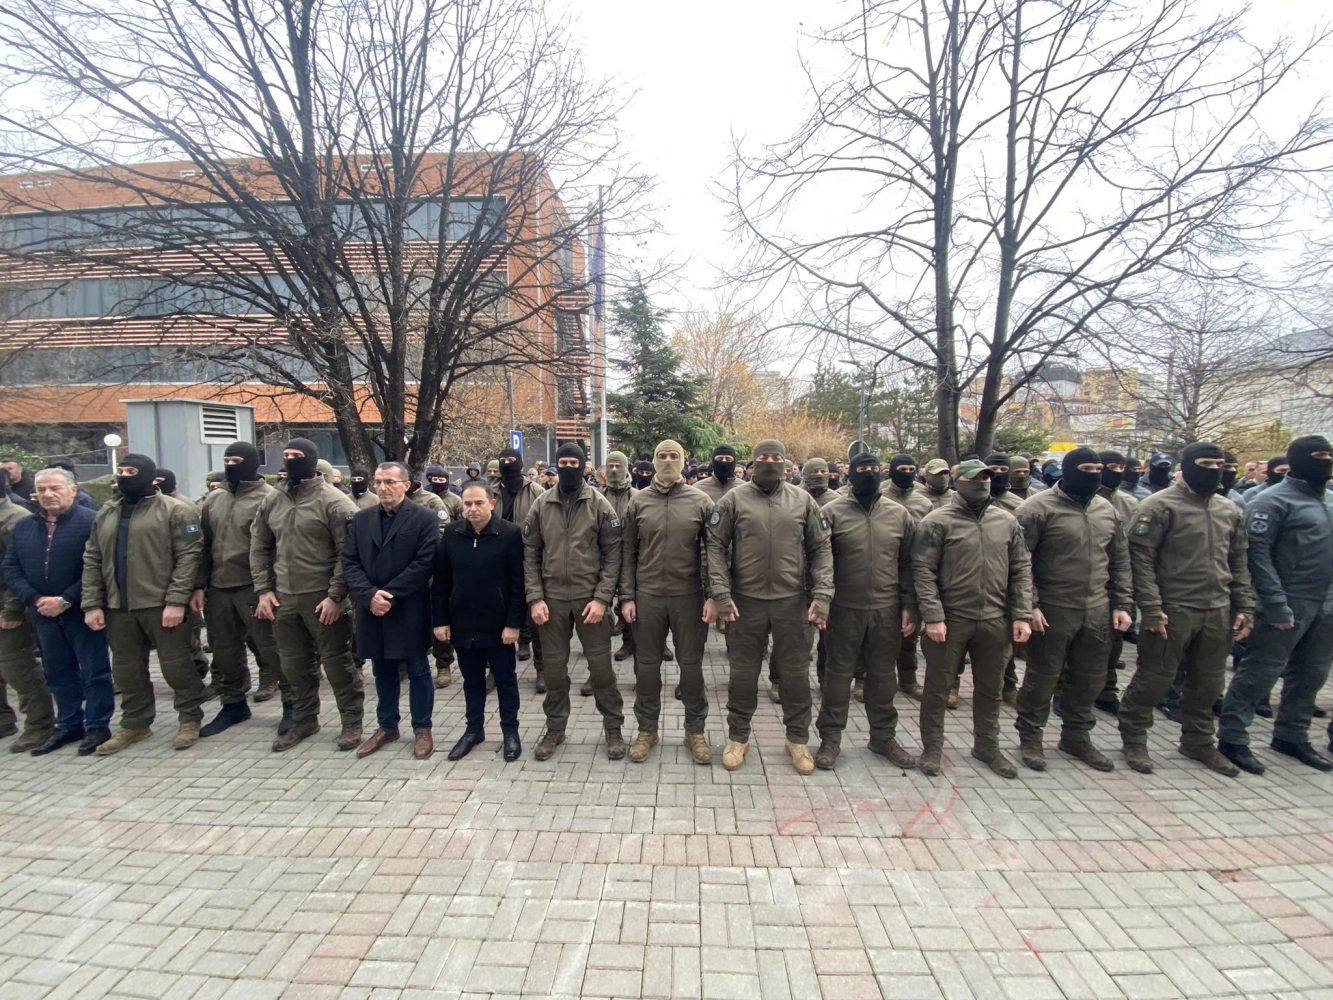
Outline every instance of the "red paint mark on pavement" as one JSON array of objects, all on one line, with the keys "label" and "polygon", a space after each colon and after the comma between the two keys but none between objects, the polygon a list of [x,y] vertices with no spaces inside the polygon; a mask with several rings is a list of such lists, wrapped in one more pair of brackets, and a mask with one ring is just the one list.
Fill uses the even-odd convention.
[{"label": "red paint mark on pavement", "polygon": [[[937,811],[930,803],[925,803],[917,812],[904,826],[903,836],[915,838],[921,836],[924,831],[941,827],[944,821],[951,816],[960,798],[957,784],[951,786],[949,798],[941,809]],[[930,823],[922,830],[920,825],[928,821]]]}]

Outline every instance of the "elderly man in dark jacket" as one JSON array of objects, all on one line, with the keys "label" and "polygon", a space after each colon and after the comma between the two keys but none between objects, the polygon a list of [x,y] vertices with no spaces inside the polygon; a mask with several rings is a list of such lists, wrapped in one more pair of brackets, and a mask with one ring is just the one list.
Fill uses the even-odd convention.
[{"label": "elderly man in dark jacket", "polygon": [[404,500],[413,483],[409,469],[398,462],[387,462],[376,468],[372,482],[380,504],[356,513],[346,534],[342,555],[344,580],[355,603],[357,656],[371,660],[379,702],[377,709],[378,728],[356,751],[363,758],[399,738],[400,663],[406,667],[409,685],[409,704],[414,735],[414,757],[424,760],[433,754],[432,717],[434,690],[427,653],[430,645],[430,582],[438,536],[438,519],[432,510]]},{"label": "elderly man in dark jacket", "polygon": [[522,530],[495,514],[496,498],[482,483],[464,483],[462,495],[464,519],[449,526],[441,538],[436,560],[433,611],[436,639],[452,642],[463,674],[466,706],[466,730],[449,754],[449,760],[459,760],[485,739],[483,724],[486,696],[486,669],[495,677],[505,761],[514,761],[522,754],[518,733],[519,697],[516,676],[516,646],[527,615],[524,586]]}]

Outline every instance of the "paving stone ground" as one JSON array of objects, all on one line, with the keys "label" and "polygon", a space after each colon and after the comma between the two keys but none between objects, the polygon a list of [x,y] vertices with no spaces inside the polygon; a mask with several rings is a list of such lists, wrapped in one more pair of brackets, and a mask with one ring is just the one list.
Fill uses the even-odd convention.
[{"label": "paving stone ground", "polygon": [[[1157,774],[1096,774],[1050,750],[1050,770],[1006,782],[970,759],[970,697],[949,717],[946,771],[933,781],[866,753],[864,714],[855,706],[837,771],[800,778],[784,756],[778,707],[762,699],[749,761],[735,774],[720,767],[726,659],[715,636],[707,660],[715,767],[694,766],[680,744],[682,710],[666,695],[663,746],[643,765],[606,760],[593,701],[575,695],[569,740],[548,763],[530,757],[543,721],[529,671],[521,675],[524,759],[502,763],[492,695],[487,744],[456,765],[443,758],[463,727],[461,684],[440,692],[435,715],[439,753],[428,763],[413,761],[407,740],[362,761],[333,749],[337,717],[326,689],[322,733],[285,755],[268,752],[280,707],[256,705],[254,720],[183,753],[169,749],[176,722],[162,684],[154,738],[110,759],[0,754],[0,998],[133,997],[143,998],[694,997],[718,998],[1003,997],[1017,999],[1134,997],[1333,997],[1333,779],[1268,752],[1269,723],[1259,720],[1253,734],[1269,774],[1229,780],[1175,754],[1176,728],[1158,717],[1151,741]],[[1100,715],[1094,741],[1119,760],[1115,729]],[[918,746],[915,702],[901,705],[903,742]],[[618,668],[632,737],[630,664]],[[1013,742],[1012,709],[1002,709],[1004,738]]]}]

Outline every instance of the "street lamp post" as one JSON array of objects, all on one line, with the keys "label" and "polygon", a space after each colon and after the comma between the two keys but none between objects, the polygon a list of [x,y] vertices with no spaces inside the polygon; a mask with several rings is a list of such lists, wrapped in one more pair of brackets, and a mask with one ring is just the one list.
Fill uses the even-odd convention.
[{"label": "street lamp post", "polygon": [[117,434],[113,432],[104,436],[103,441],[108,450],[108,462],[110,473],[114,476],[116,468],[116,449],[123,444],[122,438]]}]

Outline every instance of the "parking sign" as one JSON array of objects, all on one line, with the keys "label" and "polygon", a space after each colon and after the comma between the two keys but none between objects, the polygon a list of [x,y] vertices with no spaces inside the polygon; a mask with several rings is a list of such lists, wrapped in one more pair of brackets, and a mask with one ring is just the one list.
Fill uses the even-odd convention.
[{"label": "parking sign", "polygon": [[514,450],[518,451],[522,454],[523,448],[523,434],[521,430],[511,429],[509,432],[509,447]]}]

